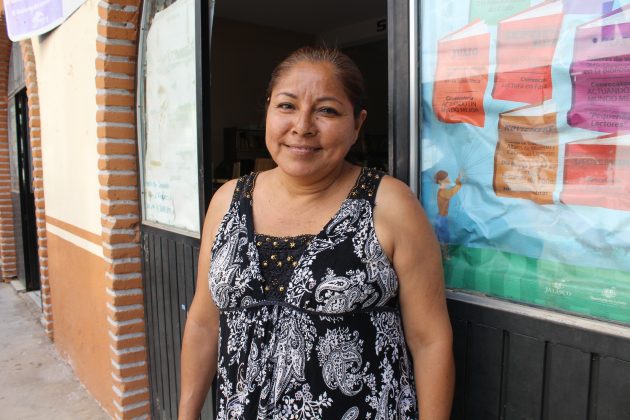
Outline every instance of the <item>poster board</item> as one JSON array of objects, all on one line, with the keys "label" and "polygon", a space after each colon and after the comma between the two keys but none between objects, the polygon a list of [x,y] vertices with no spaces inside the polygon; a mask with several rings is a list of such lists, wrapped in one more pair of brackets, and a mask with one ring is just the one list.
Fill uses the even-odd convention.
[{"label": "poster board", "polygon": [[146,93],[145,116],[146,132],[143,159],[143,199],[145,220],[192,233],[200,233],[198,173],[196,98],[194,0],[179,0],[155,14],[147,35],[146,60]]},{"label": "poster board", "polygon": [[54,29],[61,24],[85,2],[85,0],[4,0],[4,6],[8,37],[11,41],[16,42],[46,33]]},{"label": "poster board", "polygon": [[422,68],[422,157],[420,178],[423,204],[442,246],[447,287],[630,324],[630,1],[579,0],[533,1],[511,0],[430,0],[422,2],[421,46]]}]

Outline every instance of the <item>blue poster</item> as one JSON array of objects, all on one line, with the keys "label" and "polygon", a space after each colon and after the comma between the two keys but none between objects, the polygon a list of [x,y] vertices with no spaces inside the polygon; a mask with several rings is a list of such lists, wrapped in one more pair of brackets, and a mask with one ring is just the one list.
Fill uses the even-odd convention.
[{"label": "blue poster", "polygon": [[431,0],[422,2],[422,157],[421,168],[422,201],[442,248],[447,286],[555,309],[623,322],[630,323],[630,10],[629,1],[561,1]]}]

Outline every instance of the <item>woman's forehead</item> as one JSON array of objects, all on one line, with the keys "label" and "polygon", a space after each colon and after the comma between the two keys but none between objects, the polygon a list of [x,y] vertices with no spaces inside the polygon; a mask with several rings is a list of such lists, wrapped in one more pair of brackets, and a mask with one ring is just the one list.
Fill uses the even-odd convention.
[{"label": "woman's forehead", "polygon": [[311,90],[311,89],[331,91],[339,93],[344,93],[344,89],[340,79],[335,72],[333,66],[325,62],[300,62],[293,66],[278,78],[278,81],[273,91],[273,96],[288,89],[291,90],[295,89],[300,90],[306,89]]}]

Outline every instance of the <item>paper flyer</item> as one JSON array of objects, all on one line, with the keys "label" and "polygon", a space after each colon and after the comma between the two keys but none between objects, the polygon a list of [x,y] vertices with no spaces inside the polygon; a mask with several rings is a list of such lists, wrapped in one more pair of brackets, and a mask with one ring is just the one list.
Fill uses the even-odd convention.
[{"label": "paper flyer", "polygon": [[490,38],[486,25],[480,21],[476,21],[442,39],[438,42],[438,54],[433,97],[433,108],[439,120],[446,123],[467,123],[479,126],[484,126],[485,114],[483,107],[483,99],[488,81],[489,50]]},{"label": "paper flyer", "polygon": [[562,203],[622,210],[630,212],[630,135],[624,136],[606,136],[584,141],[570,142],[565,145],[564,160],[563,188],[560,196]]},{"label": "paper flyer", "polygon": [[[421,171],[419,175],[423,206],[441,245],[447,287],[597,318],[630,324],[630,22],[629,16],[630,0],[600,1],[506,1],[501,3],[490,1],[427,0],[423,5],[420,60],[422,74]],[[463,97],[465,92],[475,107],[445,107],[446,96]],[[454,52],[476,51],[478,55],[457,57]]]},{"label": "paper flyer", "polygon": [[552,204],[557,174],[558,160],[558,141],[555,106],[550,101],[538,106],[529,106],[499,114],[498,140],[494,163],[493,187],[497,196],[528,199],[539,204]]},{"label": "paper flyer", "polygon": [[535,104],[541,103],[551,98],[552,90],[551,63],[554,55],[563,17],[561,3],[556,1],[543,3],[499,22],[498,28],[496,54],[497,60],[493,98]]},{"label": "paper flyer", "polygon": [[567,117],[569,125],[590,130],[611,133],[630,130],[630,6],[615,11],[578,27],[576,31],[573,61],[570,70],[572,85],[572,107]]},{"label": "paper flyer", "polygon": [[503,19],[518,13],[530,6],[530,0],[471,0],[470,5],[470,20],[473,21],[478,19],[483,20],[490,25],[494,25]]},{"label": "paper flyer", "polygon": [[614,1],[608,0],[564,0],[564,14],[605,14],[611,12],[613,8]]}]

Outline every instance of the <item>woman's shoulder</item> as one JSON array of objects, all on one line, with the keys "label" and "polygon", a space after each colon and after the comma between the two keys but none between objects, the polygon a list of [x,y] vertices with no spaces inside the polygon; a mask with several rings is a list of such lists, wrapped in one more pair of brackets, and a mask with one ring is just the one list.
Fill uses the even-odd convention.
[{"label": "woman's shoulder", "polygon": [[413,231],[427,231],[428,225],[426,215],[420,203],[416,194],[411,190],[407,184],[391,176],[387,175],[383,177],[377,193],[375,203],[375,220],[387,229],[394,232],[405,233]]},{"label": "woman's shoulder", "polygon": [[382,178],[376,196],[376,205],[388,203],[394,207],[399,205],[406,206],[410,205],[414,207],[419,205],[417,197],[411,190],[407,184],[389,175],[385,174]]},{"label": "woman's shoulder", "polygon": [[213,195],[207,210],[202,235],[208,235],[213,239],[216,233],[216,231],[222,219],[229,209],[237,187],[238,182],[237,178],[224,183]]}]

